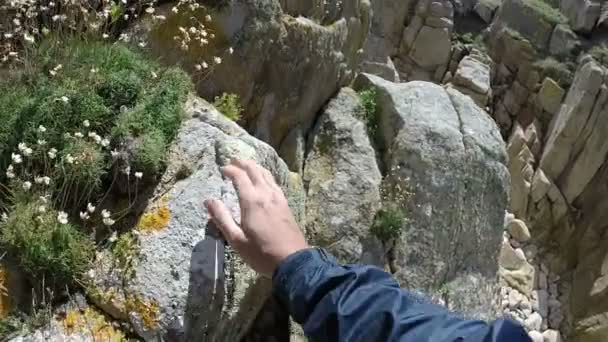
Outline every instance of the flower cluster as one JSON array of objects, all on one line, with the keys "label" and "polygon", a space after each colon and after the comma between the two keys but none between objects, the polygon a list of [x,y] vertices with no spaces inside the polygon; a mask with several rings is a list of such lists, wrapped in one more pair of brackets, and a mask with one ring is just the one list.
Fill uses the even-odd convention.
[{"label": "flower cluster", "polygon": [[[85,149],[77,153],[67,152],[64,148],[60,151],[56,148],[47,145],[44,139],[48,129],[42,125],[37,128],[37,144],[29,146],[25,141],[18,144],[15,152],[11,154],[11,162],[6,169],[4,174],[9,182],[4,188],[9,189],[14,194],[18,192],[26,196],[31,203],[36,203],[38,216],[36,220],[42,223],[44,215],[49,209],[58,209],[56,219],[58,223],[65,225],[70,223],[70,216],[69,212],[73,212],[63,200],[72,189],[68,184],[71,180],[69,174],[71,166],[83,165],[92,162],[93,157]],[[67,142],[91,144],[102,150],[109,156],[118,152],[110,151],[111,140],[107,137],[103,137],[91,129],[92,123],[85,119],[82,124],[82,132],[67,133],[63,136]],[[113,214],[107,209],[102,209],[100,217],[102,224],[108,227],[113,226],[120,217],[121,213]],[[78,215],[83,225],[90,221],[96,210],[96,205],[89,201],[83,210]],[[132,172],[128,167],[127,176],[132,174],[137,182],[143,178],[143,172],[138,171]],[[8,220],[10,213],[2,212],[2,221]],[[34,165],[44,165],[42,170]]]}]

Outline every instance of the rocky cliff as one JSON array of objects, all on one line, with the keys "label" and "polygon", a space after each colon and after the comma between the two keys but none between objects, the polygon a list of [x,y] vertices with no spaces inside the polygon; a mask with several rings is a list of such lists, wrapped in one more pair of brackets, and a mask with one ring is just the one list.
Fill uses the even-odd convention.
[{"label": "rocky cliff", "polygon": [[[605,25],[608,2],[600,0],[375,0],[335,1],[235,0],[223,2],[203,1],[190,12],[175,11],[171,2],[148,12],[125,29],[131,42],[145,41],[149,52],[167,64],[178,64],[192,75],[198,95],[211,101],[223,93],[235,93],[244,112],[235,124],[212,105],[194,95],[184,107],[186,116],[168,153],[166,167],[155,186],[149,188],[137,219],[119,238],[120,246],[138,246],[134,255],[99,248],[85,293],[89,303],[71,301],[56,309],[54,323],[25,336],[24,340],[59,339],[71,334],[90,341],[88,333],[65,328],[65,313],[75,308],[89,319],[93,312],[103,311],[125,331],[145,340],[170,339],[233,341],[280,341],[298,338],[298,328],[270,298],[270,284],[250,270],[231,250],[226,250],[226,278],[222,288],[209,298],[209,252],[199,247],[208,230],[208,215],[199,202],[208,197],[223,198],[237,217],[239,210],[233,186],[221,177],[219,168],[232,158],[253,159],[271,171],[285,191],[310,242],[327,249],[344,262],[373,264],[393,274],[402,287],[426,293],[435,301],[467,316],[490,320],[503,315],[523,323],[534,342],[581,341],[608,341],[608,225],[605,220],[608,197],[608,30]],[[203,23],[210,12],[214,20],[207,24],[218,39],[205,48],[179,49],[170,31],[190,32],[188,19]],[[6,281],[9,292],[18,290],[14,280]],[[160,25],[152,25],[159,15],[164,18]]]}]

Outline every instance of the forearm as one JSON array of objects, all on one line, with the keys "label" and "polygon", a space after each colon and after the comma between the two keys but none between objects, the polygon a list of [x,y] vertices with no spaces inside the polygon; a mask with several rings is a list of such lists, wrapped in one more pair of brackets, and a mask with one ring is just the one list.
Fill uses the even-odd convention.
[{"label": "forearm", "polygon": [[286,259],[276,271],[273,281],[276,295],[297,322],[303,325],[306,335],[314,341],[393,341],[400,340],[425,341],[503,341],[529,341],[523,329],[510,322],[498,321],[490,325],[480,321],[463,320],[440,306],[427,303],[420,298],[400,288],[390,275],[375,267],[363,267],[341,266],[321,250],[306,250],[295,254]]}]

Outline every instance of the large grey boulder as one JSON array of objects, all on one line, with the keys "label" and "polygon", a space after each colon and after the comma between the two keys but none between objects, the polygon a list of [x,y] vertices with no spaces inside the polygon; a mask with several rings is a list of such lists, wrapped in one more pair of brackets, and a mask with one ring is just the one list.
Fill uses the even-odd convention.
[{"label": "large grey boulder", "polygon": [[[251,1],[247,0],[235,0],[220,10],[211,10],[213,20],[211,26],[216,38],[203,48],[192,48],[185,52],[177,48],[173,39],[174,32],[193,15],[188,12],[171,13],[170,6],[156,10],[168,19],[151,30],[147,30],[145,20],[132,30],[146,38],[151,51],[168,62],[181,63],[192,72],[197,81],[199,94],[206,98],[212,98],[223,92],[237,93],[245,110],[243,122],[254,135],[279,150],[283,144],[292,144],[310,129],[318,112],[330,97],[351,81],[362,56],[362,50],[369,30],[371,19],[369,0],[345,1],[334,0],[321,2],[313,1],[300,2],[272,0]],[[212,65],[212,56],[221,56],[223,61],[209,72],[196,71],[194,65],[206,61]],[[292,170],[299,170],[302,166],[290,155],[283,155]],[[206,11],[196,11],[197,19],[202,22]],[[199,3],[210,8],[215,1],[207,0]],[[228,53],[229,47],[234,47],[234,54]]]},{"label": "large grey boulder", "polygon": [[342,262],[349,263],[363,262],[382,265],[384,261],[381,244],[370,232],[373,219],[381,205],[380,186],[382,178],[376,159],[376,154],[371,144],[364,119],[364,112],[357,94],[351,88],[344,88],[329,103],[319,118],[310,138],[311,149],[306,160],[303,176],[307,192],[306,215],[306,227],[311,243],[325,247]]},{"label": "large grey boulder", "polygon": [[[303,211],[303,192],[299,176],[290,173],[286,165],[270,146],[252,137],[235,123],[227,119],[212,106],[200,99],[192,99],[187,109],[190,118],[184,122],[170,151],[167,170],[148,201],[147,208],[134,229],[135,242],[131,253],[124,253],[126,242],[119,253],[103,252],[97,260],[97,268],[92,272],[94,285],[88,292],[97,305],[116,318],[129,321],[139,335],[149,341],[180,335],[187,340],[236,341],[242,339],[271,293],[270,280],[261,279],[232,251],[226,251],[224,284],[214,285],[214,251],[204,248],[203,240],[209,232],[209,214],[202,204],[205,199],[222,199],[231,210],[236,220],[240,220],[240,211],[237,196],[231,182],[222,176],[220,168],[234,158],[254,160],[272,172],[278,182],[284,189],[299,220]],[[127,270],[124,264],[125,254],[133,255],[134,263]],[[127,236],[123,235],[116,244]]]},{"label": "large grey boulder", "polygon": [[600,17],[601,11],[602,0],[561,0],[560,5],[560,9],[569,20],[569,24],[575,31],[586,32],[591,32]]},{"label": "large grey boulder", "polygon": [[395,243],[391,268],[403,286],[423,290],[435,295],[439,293],[451,308],[474,316],[490,318],[495,312],[497,261],[503,230],[504,212],[507,207],[509,186],[504,143],[493,120],[468,97],[453,89],[446,89],[427,82],[391,83],[374,76],[362,74],[354,84],[359,88],[374,87],[378,93],[380,132],[380,149],[384,151],[383,159],[387,173],[385,182],[393,185],[406,183],[412,195],[402,204],[409,219],[402,227],[402,235]]}]

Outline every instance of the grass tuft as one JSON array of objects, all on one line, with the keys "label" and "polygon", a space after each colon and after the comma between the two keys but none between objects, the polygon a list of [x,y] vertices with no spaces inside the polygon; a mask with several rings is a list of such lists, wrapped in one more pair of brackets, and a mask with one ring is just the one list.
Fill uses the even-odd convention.
[{"label": "grass tuft", "polygon": [[240,102],[240,98],[235,94],[230,94],[224,93],[220,96],[217,96],[214,101],[213,105],[225,116],[230,119],[237,122],[241,120],[242,116],[243,108]]}]

